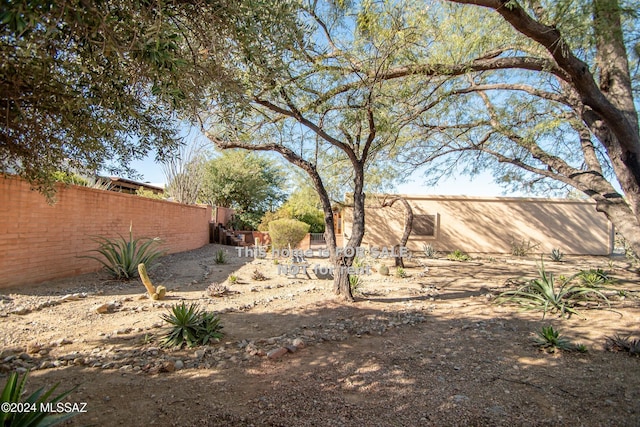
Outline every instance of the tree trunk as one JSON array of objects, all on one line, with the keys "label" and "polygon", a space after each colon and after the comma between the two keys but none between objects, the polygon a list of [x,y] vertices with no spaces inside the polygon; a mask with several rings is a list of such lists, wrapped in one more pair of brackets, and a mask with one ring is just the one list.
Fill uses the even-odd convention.
[{"label": "tree trunk", "polygon": [[395,266],[398,267],[404,268],[403,257],[399,255],[400,253],[400,249],[406,247],[408,240],[412,230],[413,216],[413,212],[411,207],[407,200],[402,197],[396,197],[389,201],[385,201],[382,205],[382,207],[392,207],[396,201],[400,201],[403,205],[406,211],[405,218],[404,231],[399,245],[394,245],[395,259]]},{"label": "tree trunk", "polygon": [[636,217],[622,197],[613,198],[601,197],[596,198],[596,209],[600,212],[604,213],[607,217],[614,225],[617,231],[621,233],[636,255],[640,254],[640,226]]}]

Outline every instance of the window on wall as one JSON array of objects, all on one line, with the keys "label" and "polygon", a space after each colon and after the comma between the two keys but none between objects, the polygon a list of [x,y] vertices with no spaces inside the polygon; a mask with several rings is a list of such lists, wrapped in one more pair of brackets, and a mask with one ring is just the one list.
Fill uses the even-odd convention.
[{"label": "window on wall", "polygon": [[413,219],[412,228],[412,234],[416,236],[436,237],[437,221],[437,215],[414,215]]}]

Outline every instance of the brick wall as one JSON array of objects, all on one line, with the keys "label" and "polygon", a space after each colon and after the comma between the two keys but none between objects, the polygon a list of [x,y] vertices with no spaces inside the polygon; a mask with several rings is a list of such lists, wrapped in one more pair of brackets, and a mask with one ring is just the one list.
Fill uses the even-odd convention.
[{"label": "brick wall", "polygon": [[57,203],[49,205],[40,193],[30,190],[29,184],[22,179],[0,175],[0,288],[33,284],[52,279],[76,275],[99,270],[102,266],[97,261],[78,257],[97,247],[92,236],[116,237],[120,234],[128,238],[129,227],[132,222],[134,237],[161,237],[162,248],[172,253],[198,248],[208,243],[208,234],[211,207],[192,206],[144,198],[138,196],[74,186],[59,186],[56,196]]}]

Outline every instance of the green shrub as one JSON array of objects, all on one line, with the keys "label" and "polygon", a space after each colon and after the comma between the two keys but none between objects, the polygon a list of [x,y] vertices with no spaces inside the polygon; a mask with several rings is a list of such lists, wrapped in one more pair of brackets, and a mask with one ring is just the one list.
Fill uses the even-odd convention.
[{"label": "green shrub", "polygon": [[457,261],[469,261],[471,258],[465,253],[458,249],[457,249],[447,255],[447,259]]},{"label": "green shrub", "polygon": [[228,279],[227,279],[230,284],[236,284],[238,282],[239,278],[239,277],[233,274],[232,274],[228,276]]},{"label": "green shrub", "polygon": [[405,269],[401,267],[397,267],[396,269],[395,276],[399,278],[406,278],[407,276]]},{"label": "green shrub", "polygon": [[118,279],[128,280],[138,276],[138,265],[143,263],[148,267],[159,257],[164,255],[164,251],[160,250],[154,246],[160,243],[160,238],[143,238],[133,239],[132,234],[132,227],[130,227],[129,239],[127,241],[123,236],[113,239],[102,237],[96,237],[92,239],[99,244],[99,248],[91,251],[99,253],[103,257],[91,256],[84,256],[82,257],[94,259],[100,262],[111,275]]},{"label": "green shrub", "polygon": [[539,269],[539,277],[531,280],[516,290],[503,292],[495,301],[500,304],[507,302],[512,302],[520,305],[523,310],[538,310],[543,311],[543,319],[547,312],[558,312],[561,317],[568,316],[574,314],[579,315],[575,308],[578,302],[587,301],[604,301],[609,305],[608,299],[599,291],[593,288],[572,284],[578,275],[567,278],[560,279],[558,286],[552,273],[547,273],[544,268],[542,263]]},{"label": "green shrub", "polygon": [[359,275],[350,275],[349,278],[351,292],[353,295],[360,294],[361,292],[361,288],[362,282]]},{"label": "green shrub", "polygon": [[181,347],[185,345],[192,347],[198,345],[205,345],[210,342],[219,341],[223,336],[221,330],[223,327],[220,323],[220,319],[214,313],[201,310],[197,304],[192,304],[188,306],[184,302],[173,306],[170,313],[162,315],[162,319],[173,325],[162,340],[162,345],[166,347]]},{"label": "green shrub", "polygon": [[42,411],[41,404],[46,405],[51,405],[55,409],[57,403],[61,401],[72,392],[75,388],[62,393],[49,399],[59,384],[57,384],[47,391],[43,392],[44,388],[40,388],[26,398],[22,400],[25,385],[28,375],[28,371],[20,380],[18,372],[11,372],[9,376],[0,396],[0,402],[14,404],[20,403],[26,410],[18,412],[0,411],[0,426],[5,427],[22,427],[51,426],[59,424],[77,415],[79,412],[57,413],[52,414]]},{"label": "green shrub", "polygon": [[609,273],[601,269],[590,269],[588,270],[581,270],[577,276],[580,280],[583,285],[584,286],[593,288],[597,288],[611,284],[616,280],[608,274]]},{"label": "green shrub", "polygon": [[219,249],[216,251],[215,260],[214,258],[215,264],[225,264],[227,261],[227,256],[226,251],[223,250],[223,249]]},{"label": "green shrub", "polygon": [[290,246],[293,248],[297,246],[304,238],[309,231],[310,225],[293,219],[281,219],[269,222],[269,235],[272,242],[273,248],[278,249],[288,248]]}]

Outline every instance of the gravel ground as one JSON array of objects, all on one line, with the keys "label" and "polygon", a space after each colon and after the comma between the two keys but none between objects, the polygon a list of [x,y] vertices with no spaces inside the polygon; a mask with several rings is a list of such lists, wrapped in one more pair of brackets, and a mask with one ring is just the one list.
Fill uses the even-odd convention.
[{"label": "gravel ground", "polygon": [[[536,259],[488,256],[465,263],[442,260],[412,260],[406,270],[409,276],[403,279],[375,274],[364,277],[356,303],[346,304],[333,297],[330,281],[280,275],[274,262],[237,257],[233,248],[210,245],[198,250],[167,256],[149,272],[154,283],[169,288],[166,301],[147,300],[140,282],[112,282],[102,272],[0,293],[0,373],[31,370],[29,389],[61,382],[61,389],[78,387],[66,401],[86,403],[86,412],[72,419],[67,425],[268,426],[402,426],[511,425],[640,426],[640,358],[604,350],[605,337],[620,334],[640,338],[640,287],[637,273],[621,259],[570,257],[563,263],[545,263],[547,269],[566,276],[585,268],[604,268],[618,280],[607,293],[613,303],[610,310],[582,310],[587,319],[562,319],[494,304],[496,294],[510,287],[510,279],[536,275]],[[159,316],[180,300],[220,313],[226,335],[220,343],[188,349],[165,349],[158,344],[166,329]],[[533,333],[546,325],[554,325],[567,339],[587,345],[588,353],[568,352],[545,353],[532,344]],[[206,288],[214,281],[230,290],[218,299],[207,296]],[[228,264],[216,265],[213,256],[218,249],[228,250]],[[252,280],[255,270],[262,272],[268,280]],[[232,272],[240,280],[234,285],[225,280]]]}]

